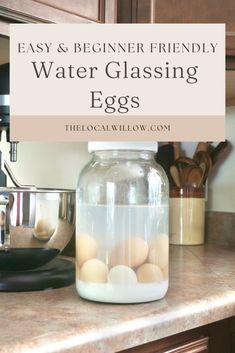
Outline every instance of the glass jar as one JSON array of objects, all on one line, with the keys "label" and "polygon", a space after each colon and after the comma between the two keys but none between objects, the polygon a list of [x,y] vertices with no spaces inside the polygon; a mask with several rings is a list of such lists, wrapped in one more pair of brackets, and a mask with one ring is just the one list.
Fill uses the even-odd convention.
[{"label": "glass jar", "polygon": [[147,142],[90,142],[87,147],[92,156],[91,160],[81,172],[77,188],[76,221],[76,284],[79,295],[84,298],[95,301],[117,303],[130,303],[145,302],[159,299],[164,296],[168,288],[168,256],[169,240],[168,223],[169,193],[168,180],[161,166],[156,163],[154,158],[157,148],[157,143]]}]

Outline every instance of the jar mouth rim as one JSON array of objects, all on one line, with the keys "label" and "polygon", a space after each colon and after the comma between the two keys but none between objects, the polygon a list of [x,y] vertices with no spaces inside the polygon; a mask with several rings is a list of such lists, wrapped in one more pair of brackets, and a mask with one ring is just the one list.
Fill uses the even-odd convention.
[{"label": "jar mouth rim", "polygon": [[114,148],[110,149],[102,149],[96,150],[89,152],[90,154],[102,152],[104,153],[107,152],[113,152],[118,153],[131,152],[136,153],[134,152],[141,153],[155,153],[155,151],[146,149],[117,149]]},{"label": "jar mouth rim", "polygon": [[91,141],[89,142],[88,143],[88,151],[89,153],[101,151],[141,151],[146,152],[144,151],[154,152],[156,153],[158,149],[158,143],[149,141],[146,142],[138,141]]}]

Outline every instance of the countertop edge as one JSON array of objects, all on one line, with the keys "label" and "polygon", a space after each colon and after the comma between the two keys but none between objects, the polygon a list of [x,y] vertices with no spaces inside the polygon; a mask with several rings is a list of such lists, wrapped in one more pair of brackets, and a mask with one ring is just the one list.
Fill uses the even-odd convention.
[{"label": "countertop edge", "polygon": [[103,353],[114,353],[140,345],[148,343],[179,333],[202,326],[213,323],[217,321],[231,317],[235,315],[235,291],[230,289],[223,298],[215,296],[205,300],[196,301],[195,304],[189,303],[189,307],[175,309],[172,313],[160,314],[149,316],[146,320],[142,319],[131,320],[119,325],[116,325],[96,331],[89,331],[89,333],[75,335],[74,332],[71,336],[64,340],[53,342],[43,348],[41,344],[36,350],[23,351],[26,353],[52,353],[61,351],[67,353],[76,352],[84,352],[89,353],[93,351]]}]

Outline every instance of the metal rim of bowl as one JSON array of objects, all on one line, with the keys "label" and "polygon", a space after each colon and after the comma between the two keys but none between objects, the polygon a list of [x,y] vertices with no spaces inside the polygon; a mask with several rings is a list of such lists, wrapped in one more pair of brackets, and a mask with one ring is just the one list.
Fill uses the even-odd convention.
[{"label": "metal rim of bowl", "polygon": [[62,189],[44,188],[24,188],[4,187],[0,187],[0,192],[24,192],[41,193],[75,193],[75,190],[71,189]]}]

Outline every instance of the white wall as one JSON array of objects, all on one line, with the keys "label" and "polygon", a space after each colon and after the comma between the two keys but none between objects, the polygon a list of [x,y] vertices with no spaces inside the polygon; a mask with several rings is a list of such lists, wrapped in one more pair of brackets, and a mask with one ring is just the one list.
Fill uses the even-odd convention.
[{"label": "white wall", "polygon": [[[75,189],[79,173],[82,167],[89,159],[89,155],[87,151],[87,143],[63,143],[55,142],[57,143],[47,142],[20,142],[18,145],[18,161],[15,163],[9,163],[11,168],[19,182],[23,184],[32,184],[38,187],[69,188]],[[0,142],[3,147],[4,145],[4,154],[8,161],[9,153],[9,144]]]},{"label": "white wall", "polygon": [[214,173],[212,173],[209,180],[208,201],[207,206],[209,210],[220,211],[235,212],[235,106],[227,108],[226,123],[226,137],[232,145],[232,149],[227,156],[224,161],[218,162],[218,168],[215,168]]}]

